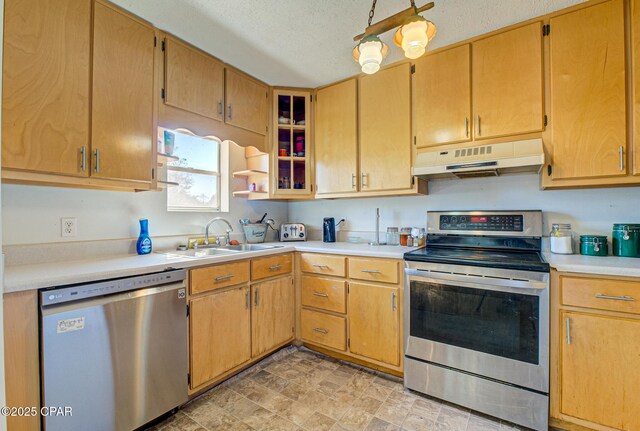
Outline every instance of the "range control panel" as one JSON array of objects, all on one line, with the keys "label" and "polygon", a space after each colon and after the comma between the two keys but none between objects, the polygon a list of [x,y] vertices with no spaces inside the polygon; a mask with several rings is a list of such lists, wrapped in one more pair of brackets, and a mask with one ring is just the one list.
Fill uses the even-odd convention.
[{"label": "range control panel", "polygon": [[523,232],[523,216],[515,214],[484,214],[482,215],[440,215],[439,229],[445,231],[449,230],[462,231],[477,231],[500,232]]}]

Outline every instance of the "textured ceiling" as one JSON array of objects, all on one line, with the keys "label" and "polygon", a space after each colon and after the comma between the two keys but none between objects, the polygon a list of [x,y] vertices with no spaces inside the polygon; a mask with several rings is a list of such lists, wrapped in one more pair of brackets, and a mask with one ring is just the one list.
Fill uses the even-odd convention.
[{"label": "textured ceiling", "polygon": [[[359,73],[358,65],[351,59],[352,37],[364,31],[371,5],[370,0],[128,0],[114,0],[117,4],[236,67],[272,85],[304,87],[316,87]],[[443,46],[578,3],[585,0],[434,0],[435,8],[422,14],[436,24],[439,32],[430,45],[430,49]],[[409,0],[378,0],[374,22],[382,19],[408,7]],[[385,62],[392,62],[401,58],[401,50],[392,44],[393,30],[381,37],[390,47],[390,55]],[[418,6],[428,2],[418,0]]]}]

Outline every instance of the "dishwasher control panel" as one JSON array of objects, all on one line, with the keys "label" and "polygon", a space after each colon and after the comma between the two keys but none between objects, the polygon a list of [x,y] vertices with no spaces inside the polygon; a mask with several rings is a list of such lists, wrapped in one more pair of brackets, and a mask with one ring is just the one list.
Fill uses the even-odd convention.
[{"label": "dishwasher control panel", "polygon": [[139,289],[183,282],[186,277],[186,270],[172,270],[163,272],[134,277],[122,278],[93,283],[59,287],[40,291],[40,302],[43,307],[102,296],[131,291]]}]

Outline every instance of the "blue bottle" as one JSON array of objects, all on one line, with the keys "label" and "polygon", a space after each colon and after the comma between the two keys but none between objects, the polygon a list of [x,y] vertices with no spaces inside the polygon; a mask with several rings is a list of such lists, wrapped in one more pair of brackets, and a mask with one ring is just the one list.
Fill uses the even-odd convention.
[{"label": "blue bottle", "polygon": [[140,219],[140,232],[138,240],[136,245],[137,253],[140,255],[150,254],[152,250],[152,243],[148,231],[148,219]]}]

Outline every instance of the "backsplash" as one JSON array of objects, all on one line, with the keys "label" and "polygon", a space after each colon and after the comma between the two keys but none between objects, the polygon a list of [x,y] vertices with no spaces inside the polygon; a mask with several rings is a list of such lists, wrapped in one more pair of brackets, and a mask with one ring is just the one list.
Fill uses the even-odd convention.
[{"label": "backsplash", "polygon": [[509,210],[538,209],[543,211],[544,232],[549,232],[553,223],[571,223],[574,231],[579,234],[602,234],[611,235],[612,224],[616,222],[640,223],[640,187],[569,190],[539,190],[539,176],[530,174],[520,174],[497,177],[460,180],[434,180],[429,182],[429,195],[416,197],[401,197],[297,202],[289,204],[289,220],[306,224],[311,239],[318,239],[323,217],[346,218],[346,223],[338,234],[338,240],[346,240],[348,235],[360,236],[363,241],[373,237],[369,234],[375,230],[375,208],[380,207],[380,228],[383,233],[388,226],[403,226],[426,227],[426,211],[447,210]]}]

